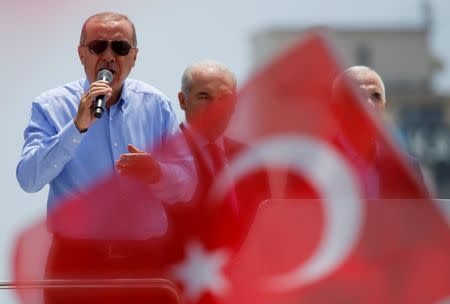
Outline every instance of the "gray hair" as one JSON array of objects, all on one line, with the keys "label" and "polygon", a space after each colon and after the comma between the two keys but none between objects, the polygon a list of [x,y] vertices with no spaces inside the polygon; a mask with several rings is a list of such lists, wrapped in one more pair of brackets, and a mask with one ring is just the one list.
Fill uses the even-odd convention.
[{"label": "gray hair", "polygon": [[83,25],[80,37],[80,45],[84,45],[86,38],[86,27],[89,21],[94,20],[97,22],[102,22],[104,23],[114,21],[120,21],[124,20],[126,21],[131,25],[132,29],[132,41],[133,47],[137,47],[137,37],[135,27],[132,21],[125,15],[117,13],[111,12],[102,12],[91,16],[87,18]]},{"label": "gray hair", "polygon": [[223,63],[208,59],[205,59],[190,65],[186,68],[182,76],[181,83],[181,90],[184,95],[188,95],[192,86],[193,75],[198,72],[207,70],[208,71],[214,71],[222,72],[229,75],[233,81],[234,86],[236,89],[236,84],[237,82],[234,73],[230,71],[228,67]]}]

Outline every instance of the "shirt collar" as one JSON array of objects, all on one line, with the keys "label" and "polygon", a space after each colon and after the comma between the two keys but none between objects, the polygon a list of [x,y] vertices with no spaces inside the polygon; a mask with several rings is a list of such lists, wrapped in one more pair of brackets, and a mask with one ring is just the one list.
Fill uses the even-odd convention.
[{"label": "shirt collar", "polygon": [[129,83],[128,78],[126,78],[123,84],[121,94],[118,101],[117,106],[121,109],[122,113],[126,108],[128,105],[128,90],[128,85]]},{"label": "shirt collar", "polygon": [[[199,146],[204,147],[209,144],[211,143],[211,142],[192,128],[190,126],[188,122],[184,121],[182,123],[187,130],[189,130],[189,132],[193,139]],[[214,142],[223,152],[224,150],[224,138],[221,134]]]}]

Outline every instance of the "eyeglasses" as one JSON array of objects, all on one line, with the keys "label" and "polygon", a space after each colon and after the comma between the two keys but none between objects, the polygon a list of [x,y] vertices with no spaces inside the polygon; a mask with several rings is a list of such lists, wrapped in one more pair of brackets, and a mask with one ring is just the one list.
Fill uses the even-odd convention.
[{"label": "eyeglasses", "polygon": [[109,44],[111,44],[111,48],[116,54],[120,56],[124,56],[128,55],[132,47],[127,41],[123,40],[112,40],[114,41],[108,40],[93,40],[88,43],[84,45],[88,47],[88,49],[92,55],[99,55],[103,53],[107,48]]}]

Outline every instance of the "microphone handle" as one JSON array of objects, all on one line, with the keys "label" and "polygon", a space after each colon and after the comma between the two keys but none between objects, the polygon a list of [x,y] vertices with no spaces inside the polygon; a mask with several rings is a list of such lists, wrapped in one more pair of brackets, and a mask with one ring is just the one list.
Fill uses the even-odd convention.
[{"label": "microphone handle", "polygon": [[101,118],[104,110],[105,104],[105,95],[99,95],[101,96],[97,96],[95,100],[94,115],[95,118]]},{"label": "microphone handle", "polygon": [[[105,95],[99,95],[95,100],[94,117],[98,119],[101,118],[103,113],[106,101]],[[98,80],[108,81],[109,84],[108,78],[105,76]]]}]

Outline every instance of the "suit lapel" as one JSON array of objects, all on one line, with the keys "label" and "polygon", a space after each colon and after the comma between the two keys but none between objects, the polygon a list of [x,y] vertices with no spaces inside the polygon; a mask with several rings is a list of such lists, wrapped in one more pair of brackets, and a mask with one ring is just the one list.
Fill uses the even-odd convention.
[{"label": "suit lapel", "polygon": [[211,182],[213,178],[213,173],[209,167],[207,162],[204,157],[204,153],[202,153],[201,148],[194,138],[194,137],[188,128],[187,128],[182,124],[180,124],[180,127],[189,147],[194,158],[195,163],[197,171],[198,179],[198,191],[196,192],[201,192],[209,187]]}]

